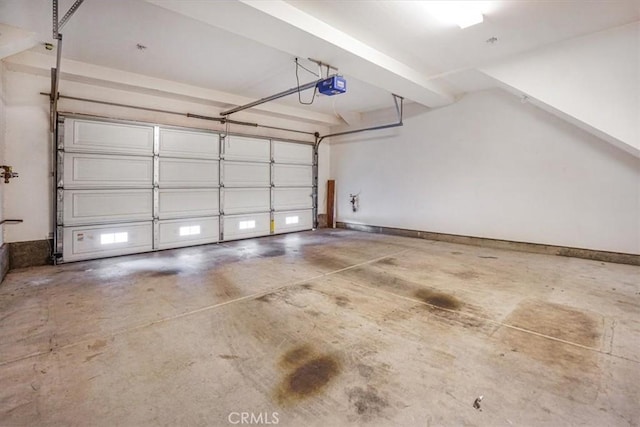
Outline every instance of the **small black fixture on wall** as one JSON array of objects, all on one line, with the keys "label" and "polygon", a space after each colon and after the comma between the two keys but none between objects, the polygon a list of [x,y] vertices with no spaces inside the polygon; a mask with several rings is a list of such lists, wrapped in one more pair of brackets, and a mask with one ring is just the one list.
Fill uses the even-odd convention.
[{"label": "small black fixture on wall", "polygon": [[4,178],[4,183],[8,184],[9,183],[11,178],[18,178],[19,174],[18,173],[13,171],[12,166],[3,165],[1,166],[0,167],[0,178]]},{"label": "small black fixture on wall", "polygon": [[355,212],[358,210],[359,206],[359,193],[355,194],[351,194],[349,195],[350,199],[350,202],[352,206],[352,211]]}]

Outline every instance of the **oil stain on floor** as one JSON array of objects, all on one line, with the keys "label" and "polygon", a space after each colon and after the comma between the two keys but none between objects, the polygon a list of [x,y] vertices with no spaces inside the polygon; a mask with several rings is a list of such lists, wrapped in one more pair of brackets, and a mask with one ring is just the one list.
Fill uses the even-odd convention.
[{"label": "oil stain on floor", "polygon": [[421,307],[416,307],[417,311],[425,308],[434,316],[432,317],[445,324],[461,326],[465,328],[472,328],[490,333],[493,331],[494,327],[491,323],[486,321],[487,315],[482,308],[465,302],[456,296],[436,290],[428,288],[422,288],[415,290],[412,294],[413,297],[428,305],[421,304]]},{"label": "oil stain on floor", "polygon": [[424,302],[430,305],[445,309],[452,310],[458,310],[463,306],[462,302],[455,297],[445,293],[433,291],[429,289],[419,289],[414,292],[414,296]]},{"label": "oil stain on floor", "polygon": [[568,306],[539,300],[525,300],[510,314],[507,323],[514,326],[587,347],[599,347],[598,341],[601,335],[602,318],[598,314],[584,312]]},{"label": "oil stain on floor", "polygon": [[283,355],[280,360],[280,367],[286,371],[285,377],[279,385],[276,391],[276,400],[280,405],[285,406],[301,401],[321,393],[335,377],[339,375],[340,371],[340,362],[336,357],[326,354],[319,354],[307,345],[303,345],[290,350]]},{"label": "oil stain on floor", "polygon": [[[547,381],[549,391],[564,396],[569,396],[573,400],[585,403],[592,403],[598,394],[600,373],[599,354],[596,350],[600,348],[603,320],[601,316],[595,313],[581,311],[571,307],[539,300],[529,299],[521,302],[505,320],[506,324],[526,330],[522,331],[511,328],[501,328],[495,337],[512,352],[517,353],[522,360],[528,360],[526,369],[540,381]],[[525,331],[531,331],[542,335],[534,335]]]}]

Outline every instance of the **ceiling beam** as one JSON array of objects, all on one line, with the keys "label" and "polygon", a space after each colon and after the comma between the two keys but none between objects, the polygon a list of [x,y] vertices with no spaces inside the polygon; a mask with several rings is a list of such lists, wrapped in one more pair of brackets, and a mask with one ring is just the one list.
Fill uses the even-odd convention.
[{"label": "ceiling beam", "polygon": [[338,67],[341,74],[352,77],[432,108],[450,104],[455,100],[453,94],[441,84],[433,81],[420,72],[281,0],[198,1],[162,0],[145,0],[148,2],[264,44],[297,57],[318,59]]}]

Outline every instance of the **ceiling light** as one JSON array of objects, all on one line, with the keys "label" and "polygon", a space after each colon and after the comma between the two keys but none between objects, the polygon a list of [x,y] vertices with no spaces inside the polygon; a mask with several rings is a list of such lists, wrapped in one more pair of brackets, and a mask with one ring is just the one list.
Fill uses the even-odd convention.
[{"label": "ceiling light", "polygon": [[455,24],[463,29],[483,22],[483,13],[485,10],[487,2],[479,1],[426,1],[422,3],[428,13],[444,23]]}]

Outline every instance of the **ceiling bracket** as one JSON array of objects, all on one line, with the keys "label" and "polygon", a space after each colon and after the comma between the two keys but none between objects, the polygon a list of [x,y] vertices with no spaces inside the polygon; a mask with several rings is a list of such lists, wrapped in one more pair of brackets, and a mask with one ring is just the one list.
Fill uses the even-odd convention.
[{"label": "ceiling bracket", "polygon": [[60,34],[59,33],[71,17],[77,10],[83,2],[85,0],[76,0],[74,3],[60,21],[58,21],[58,0],[53,0],[53,12],[52,16],[53,22],[53,38],[58,39]]}]

